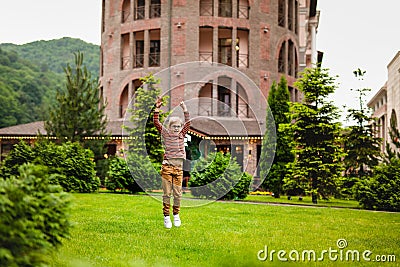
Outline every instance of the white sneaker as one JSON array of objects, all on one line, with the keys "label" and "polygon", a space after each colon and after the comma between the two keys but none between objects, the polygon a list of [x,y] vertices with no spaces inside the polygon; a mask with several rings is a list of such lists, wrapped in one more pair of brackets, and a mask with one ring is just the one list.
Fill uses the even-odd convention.
[{"label": "white sneaker", "polygon": [[177,215],[173,215],[174,219],[174,226],[177,227],[181,226],[181,221],[179,215],[180,214],[175,214]]},{"label": "white sneaker", "polygon": [[170,229],[172,227],[172,223],[170,217],[171,216],[164,216],[164,226],[168,229]]}]

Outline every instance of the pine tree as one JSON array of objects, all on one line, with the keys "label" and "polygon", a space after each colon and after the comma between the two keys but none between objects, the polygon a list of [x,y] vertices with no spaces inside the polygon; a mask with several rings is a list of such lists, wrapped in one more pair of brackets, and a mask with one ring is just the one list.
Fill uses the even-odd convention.
[{"label": "pine tree", "polygon": [[64,70],[66,77],[66,90],[57,92],[57,100],[56,105],[49,111],[49,118],[45,123],[45,129],[49,135],[54,135],[63,142],[68,141],[84,143],[86,137],[95,136],[106,136],[106,128],[107,120],[104,112],[106,105],[100,105],[99,88],[99,84],[96,79],[92,79],[91,74],[83,63],[83,54],[79,52],[74,54],[75,58],[75,67],[73,68],[68,64]]},{"label": "pine tree", "polygon": [[[156,99],[160,96],[162,90],[156,86],[161,82],[151,74],[142,78],[141,77],[142,86],[136,90],[135,101],[131,110],[129,110],[131,116],[130,118],[131,126],[126,128],[132,138],[132,141],[129,145],[129,152],[138,155],[144,156],[148,155],[152,163],[161,162],[163,157],[163,147],[161,141],[160,135],[153,123],[153,117]],[[162,122],[169,113],[160,112],[160,121]],[[164,95],[163,100],[163,104],[166,104],[168,97]]]},{"label": "pine tree", "polygon": [[341,159],[344,154],[339,142],[340,130],[340,123],[336,122],[339,117],[338,109],[330,102],[326,100],[327,96],[335,91],[336,87],[334,78],[329,76],[327,69],[321,69],[319,66],[311,69],[307,69],[302,73],[302,77],[297,80],[294,85],[304,94],[304,98],[303,103],[293,103],[291,107],[291,121],[295,121],[291,126],[294,140],[293,145],[293,151],[295,155],[295,159],[293,163],[289,163],[290,172],[285,178],[285,188],[293,190],[300,189],[307,193],[311,193],[314,204],[319,197],[326,199],[338,192],[338,181],[343,170]]},{"label": "pine tree", "polygon": [[[348,109],[349,115],[346,117],[356,123],[349,127],[347,131],[344,134],[344,140],[343,144],[346,155],[344,159],[346,177],[343,185],[345,193],[352,194],[351,189],[357,181],[359,179],[368,175],[370,175],[373,168],[378,165],[381,157],[380,146],[381,139],[375,137],[371,123],[373,119],[368,112],[368,108],[366,107],[364,98],[367,92],[372,89],[366,88],[359,88],[354,90],[358,91],[359,109]],[[353,73],[361,82],[366,72],[358,69],[353,72]]]},{"label": "pine tree", "polygon": [[[263,187],[271,190],[276,198],[279,198],[282,191],[283,181],[284,178],[287,174],[287,170],[286,165],[294,160],[293,154],[291,151],[291,142],[292,144],[291,136],[286,133],[285,125],[289,123],[289,114],[290,105],[289,107],[290,97],[286,79],[282,76],[277,88],[276,81],[273,82],[268,98],[268,103],[271,111],[274,117],[274,120],[276,132],[276,150],[274,159],[271,168],[268,173],[265,169],[265,163],[261,162],[261,177],[266,177],[263,183]],[[265,159],[266,149],[268,149],[267,145],[263,143],[261,158],[262,162]],[[265,142],[270,139],[264,138]]]}]

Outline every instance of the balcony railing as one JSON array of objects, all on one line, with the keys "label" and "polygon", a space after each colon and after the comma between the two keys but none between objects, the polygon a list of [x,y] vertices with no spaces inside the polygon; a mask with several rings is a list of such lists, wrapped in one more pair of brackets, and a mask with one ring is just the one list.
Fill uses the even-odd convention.
[{"label": "balcony railing", "polygon": [[156,18],[161,17],[161,4],[151,4],[150,7],[150,18]]},{"label": "balcony railing", "polygon": [[199,54],[199,61],[203,61],[210,62],[210,64],[213,60],[213,53],[211,52],[204,52],[200,51]]},{"label": "balcony railing", "polygon": [[212,1],[208,2],[209,1],[202,2],[201,0],[200,7],[200,16],[213,16],[213,5]]},{"label": "balcony railing", "polygon": [[232,58],[231,53],[226,53],[222,52],[224,53],[219,53],[218,56],[218,63],[224,64],[227,65],[232,66]]},{"label": "balcony railing", "polygon": [[232,17],[232,5],[229,3],[220,3],[219,6],[219,16],[222,17]]},{"label": "balcony railing", "polygon": [[124,56],[126,57],[122,57],[121,60],[121,70],[125,70],[129,69],[129,65],[130,57],[128,56]]},{"label": "balcony railing", "polygon": [[133,67],[134,68],[143,68],[144,66],[144,54],[136,54],[135,56],[134,54]]},{"label": "balcony railing", "polygon": [[247,67],[245,68],[249,67],[249,55],[247,54],[238,54],[237,59],[237,66],[240,67]]},{"label": "balcony railing", "polygon": [[202,116],[211,116],[212,114],[212,102],[210,98],[200,98],[199,105],[199,115]]},{"label": "balcony railing", "polygon": [[122,23],[124,23],[128,21],[130,17],[131,14],[130,11],[123,10],[122,13]]},{"label": "balcony railing", "polygon": [[248,19],[249,17],[249,6],[247,5],[239,5],[238,8],[238,18],[243,18]]},{"label": "balcony railing", "polygon": [[154,52],[156,53],[150,53],[149,56],[149,66],[152,67],[160,66],[160,53],[158,52]]},{"label": "balcony railing", "polygon": [[135,14],[134,19],[136,20],[140,20],[145,19],[145,7],[143,6],[138,6],[140,7],[136,7],[135,10]]},{"label": "balcony railing", "polygon": [[249,117],[248,116],[248,112],[249,108],[248,109],[248,104],[239,104],[238,107],[238,117],[245,118]]}]

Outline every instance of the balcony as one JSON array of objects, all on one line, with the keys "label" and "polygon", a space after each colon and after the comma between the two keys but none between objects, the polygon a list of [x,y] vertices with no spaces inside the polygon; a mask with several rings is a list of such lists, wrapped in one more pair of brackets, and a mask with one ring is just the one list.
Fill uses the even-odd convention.
[{"label": "balcony", "polygon": [[239,67],[243,67],[248,68],[249,66],[249,55],[247,54],[243,54],[241,53],[237,55],[237,66]]},{"label": "balcony", "polygon": [[155,53],[150,53],[149,56],[149,66],[152,67],[156,67],[160,66],[160,53],[158,52],[153,52]]},{"label": "balcony", "polygon": [[202,2],[201,0],[200,5],[200,16],[213,16],[213,5],[212,1],[206,1]]},{"label": "balcony", "polygon": [[249,6],[247,5],[239,5],[238,8],[238,18],[250,19],[249,18]]},{"label": "balcony", "polygon": [[145,6],[138,6],[140,7],[136,7],[135,10],[134,19],[136,20],[140,20],[145,19]]},{"label": "balcony", "polygon": [[129,68],[129,64],[130,58],[129,56],[125,56],[121,58],[121,70],[128,70]]},{"label": "balcony", "polygon": [[204,52],[200,51],[199,54],[199,61],[204,61],[212,63],[213,61],[213,53],[211,52]]},{"label": "balcony", "polygon": [[134,54],[133,64],[133,68],[143,68],[144,66],[144,54],[136,54],[135,56]]},{"label": "balcony", "polygon": [[131,15],[132,14],[128,11],[124,10],[122,12],[122,23],[124,23],[128,21]]},{"label": "balcony", "polygon": [[151,4],[150,7],[150,18],[157,18],[161,17],[161,4]]}]

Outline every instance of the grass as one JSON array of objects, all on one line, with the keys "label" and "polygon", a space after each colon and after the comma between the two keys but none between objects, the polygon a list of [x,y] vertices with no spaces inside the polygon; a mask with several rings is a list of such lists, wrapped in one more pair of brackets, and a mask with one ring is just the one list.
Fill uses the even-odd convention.
[{"label": "grass", "polygon": [[[101,194],[73,194],[73,203],[71,219],[74,224],[70,239],[64,241],[63,246],[52,255],[51,266],[181,266],[280,266],[284,264],[278,260],[276,254],[273,261],[259,261],[256,254],[267,246],[269,250],[284,250],[288,253],[292,250],[315,250],[318,258],[322,250],[337,249],[336,241],[341,238],[347,239],[348,249],[363,251],[368,249],[372,251],[371,259],[377,255],[395,255],[400,262],[400,213],[373,212],[362,210],[269,205],[226,202],[217,202],[197,207],[183,208],[181,214],[183,224],[180,228],[164,229],[160,202],[151,197],[122,194]],[[324,261],[318,262],[311,261],[301,262],[320,266],[381,266],[375,262],[350,262],[330,261],[326,254]],[[396,266],[396,262],[386,262],[383,266]]]},{"label": "grass", "polygon": [[354,209],[360,208],[359,203],[354,200],[336,199],[322,200],[318,200],[318,204],[313,204],[311,196],[306,196],[302,197],[302,200],[299,200],[299,197],[294,197],[290,200],[288,200],[287,196],[282,196],[279,198],[275,198],[269,195],[248,195],[243,201],[254,202],[277,203],[281,204],[300,205],[316,206],[325,207],[331,207],[352,208],[356,208]]}]

